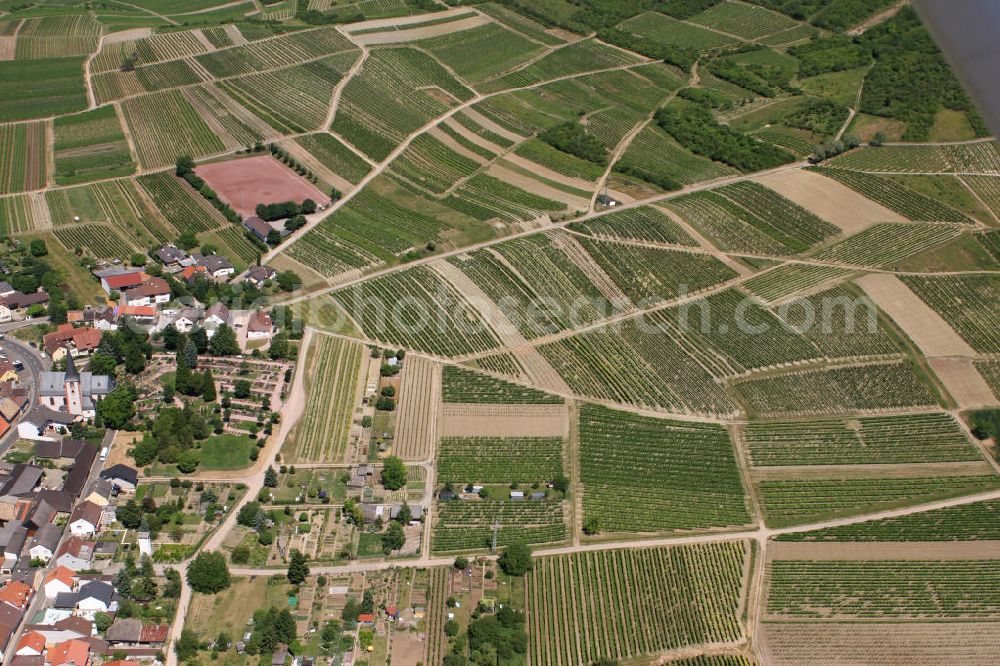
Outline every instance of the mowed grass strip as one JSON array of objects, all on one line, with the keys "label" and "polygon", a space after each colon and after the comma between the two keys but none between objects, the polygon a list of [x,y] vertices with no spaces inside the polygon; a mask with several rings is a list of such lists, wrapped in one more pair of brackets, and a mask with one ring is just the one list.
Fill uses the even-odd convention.
[{"label": "mowed grass strip", "polygon": [[309,350],[305,378],[306,406],[302,417],[291,433],[285,446],[291,448],[286,455],[291,459],[302,462],[324,462],[339,461],[347,447],[359,374],[364,348],[361,344],[320,334],[314,336],[314,347]]}]

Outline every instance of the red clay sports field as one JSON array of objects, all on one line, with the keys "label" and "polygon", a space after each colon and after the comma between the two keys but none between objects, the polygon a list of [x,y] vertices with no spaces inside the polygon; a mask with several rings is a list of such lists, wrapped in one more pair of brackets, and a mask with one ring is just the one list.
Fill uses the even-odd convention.
[{"label": "red clay sports field", "polygon": [[257,155],[250,157],[196,166],[195,171],[220,197],[245,218],[253,216],[257,205],[290,201],[300,203],[306,199],[313,199],[319,206],[329,202],[329,197],[313,184],[298,175],[270,155]]}]

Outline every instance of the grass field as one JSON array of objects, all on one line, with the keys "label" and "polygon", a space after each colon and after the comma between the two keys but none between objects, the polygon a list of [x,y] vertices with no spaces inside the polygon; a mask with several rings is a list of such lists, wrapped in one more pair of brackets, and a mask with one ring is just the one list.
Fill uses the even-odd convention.
[{"label": "grass field", "polygon": [[55,180],[59,186],[132,174],[136,170],[114,106],[107,106],[83,113],[57,118],[54,123],[55,139]]},{"label": "grass field", "polygon": [[200,449],[200,469],[207,470],[233,470],[247,468],[251,463],[250,456],[257,446],[256,440],[242,435],[230,435],[224,434],[212,436],[202,442]]},{"label": "grass field", "polygon": [[[0,104],[0,122],[15,121],[69,113],[85,109],[87,102],[83,74],[83,57],[67,57],[25,61],[0,61],[0,86],[5,92]],[[46,85],[37,85],[43,80]]]},{"label": "grass field", "polygon": [[305,368],[306,404],[305,411],[286,442],[284,454],[289,460],[300,462],[326,462],[340,460],[346,451],[353,417],[364,347],[360,344],[316,333],[309,351]]}]

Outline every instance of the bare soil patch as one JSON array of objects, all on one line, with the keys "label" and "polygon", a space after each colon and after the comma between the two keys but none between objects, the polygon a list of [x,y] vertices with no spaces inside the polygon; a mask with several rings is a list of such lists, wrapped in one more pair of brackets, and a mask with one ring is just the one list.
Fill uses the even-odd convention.
[{"label": "bare soil patch", "polygon": [[948,391],[962,409],[996,406],[1000,403],[989,386],[970,359],[929,359],[930,366]]},{"label": "bare soil patch", "polygon": [[253,216],[256,204],[292,201],[300,203],[306,199],[312,199],[319,205],[329,203],[329,198],[319,189],[287,168],[270,155],[258,155],[239,159],[202,165],[196,168],[196,173],[201,177],[217,192],[219,196],[245,217]]},{"label": "bare soil patch", "polygon": [[768,545],[768,560],[852,561],[877,560],[950,560],[991,559],[1000,558],[1000,541],[972,541],[950,542],[945,541],[925,542],[849,542],[827,543],[789,542],[778,541]]},{"label": "bare soil patch", "polygon": [[364,34],[352,34],[352,40],[365,46],[416,41],[467,30],[489,23],[489,19],[481,15],[477,15],[454,21],[427,26],[421,26],[405,29],[394,29],[383,32],[376,32]]},{"label": "bare soil patch", "polygon": [[466,148],[438,127],[429,129],[428,134],[442,143],[455,152],[481,165],[488,164],[488,160],[482,156]]},{"label": "bare soil patch", "polygon": [[441,390],[441,365],[420,357],[410,356],[404,362],[400,400],[394,445],[394,454],[406,460],[425,460],[432,456],[434,443],[436,439],[437,421]]},{"label": "bare soil patch", "polygon": [[448,403],[442,406],[438,432],[439,437],[455,436],[460,437],[482,436],[487,437],[566,437],[568,433],[568,411],[565,405],[555,404],[533,405]]},{"label": "bare soil patch", "polygon": [[541,354],[536,347],[524,346],[513,350],[512,353],[523,369],[529,381],[536,386],[542,389],[565,395],[573,393],[562,377]]},{"label": "bare soil patch", "polygon": [[814,666],[911,666],[915,664],[943,664],[969,666],[992,663],[1000,652],[1000,624],[984,622],[894,623],[862,622],[810,623],[763,623],[760,628],[762,663],[784,666],[800,666],[805,663]]},{"label": "bare soil patch", "polygon": [[16,36],[0,36],[0,61],[14,60],[16,49]]},{"label": "bare soil patch", "polygon": [[114,32],[105,36],[103,40],[103,45],[106,45],[144,38],[153,34],[152,28],[146,27],[142,28],[136,28]]},{"label": "bare soil patch", "polygon": [[447,125],[450,129],[469,141],[494,153],[499,154],[503,153],[506,149],[480,136],[452,118],[448,118],[443,124]]},{"label": "bare soil patch", "polygon": [[874,302],[892,318],[927,356],[974,356],[975,352],[951,327],[943,318],[895,276],[888,274],[869,274],[855,281]]},{"label": "bare soil patch", "polygon": [[[396,17],[380,19],[375,19],[353,23],[343,29],[349,34],[371,30],[378,28],[390,29],[408,25],[423,23],[429,20],[428,15],[424,14],[415,14],[417,15]],[[438,12],[434,12],[433,17],[435,20],[466,13],[471,10],[467,7],[457,7]]]},{"label": "bare soil patch", "polygon": [[509,140],[516,143],[523,141],[526,138],[517,134],[494,122],[471,107],[462,110],[466,116],[484,128]]},{"label": "bare soil patch", "polygon": [[756,177],[756,181],[772,189],[823,219],[838,227],[847,234],[855,234],[878,222],[908,222],[905,218],[834,180],[803,169],[791,169]]}]

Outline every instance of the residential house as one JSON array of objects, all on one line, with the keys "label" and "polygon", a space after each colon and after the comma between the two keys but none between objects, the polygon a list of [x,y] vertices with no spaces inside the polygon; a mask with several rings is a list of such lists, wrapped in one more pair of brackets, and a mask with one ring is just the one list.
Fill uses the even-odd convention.
[{"label": "residential house", "polygon": [[37,632],[45,638],[47,645],[57,644],[74,639],[89,639],[94,633],[94,625],[92,621],[78,616],[70,616],[49,624],[34,624],[25,626],[25,630]]},{"label": "residential house", "polygon": [[21,637],[18,643],[15,654],[21,656],[35,656],[42,655],[45,650],[46,643],[45,638],[42,634],[32,631],[26,631]]},{"label": "residential house", "polygon": [[67,321],[70,323],[79,323],[88,325],[99,331],[115,331],[118,327],[116,321],[116,314],[113,308],[106,306],[102,306],[95,308],[88,306],[83,310],[71,311],[67,313]]},{"label": "residential house", "polygon": [[259,287],[269,280],[273,280],[277,274],[276,270],[268,266],[257,265],[249,268],[246,272],[243,281],[253,285]]},{"label": "residential house", "polygon": [[98,612],[116,612],[118,608],[118,595],[111,584],[102,580],[88,580],[80,585],[78,590],[73,593],[64,593],[57,595],[54,604],[54,608],[70,609],[86,616]]},{"label": "residential house", "polygon": [[269,315],[262,310],[258,310],[250,316],[247,326],[247,340],[253,340],[270,339],[275,332],[275,328]]},{"label": "residential house", "polygon": [[64,566],[59,565],[44,578],[44,582],[42,588],[47,599],[55,599],[58,595],[63,594],[72,593],[76,584],[76,575],[74,571]]},{"label": "residential house", "polygon": [[138,477],[137,470],[126,465],[122,464],[116,464],[104,470],[100,473],[100,478],[109,481],[115,486],[124,491],[133,491],[137,485]]},{"label": "residential house", "polygon": [[17,522],[10,521],[2,528],[0,528],[0,547],[2,547],[3,556],[4,560],[3,565],[3,570],[9,573],[16,566],[28,537],[26,528]]},{"label": "residential house", "polygon": [[70,322],[58,326],[56,331],[43,336],[43,348],[53,361],[59,361],[63,359],[67,352],[74,357],[87,356],[98,348],[101,341],[102,333],[94,328],[86,327],[76,328]]},{"label": "residential house", "polygon": [[190,333],[202,318],[202,311],[196,308],[183,308],[173,320],[172,324],[177,331],[184,334]]},{"label": "residential house", "polygon": [[0,382],[19,382],[19,376],[12,362],[8,359],[4,358],[0,358]]},{"label": "residential house", "polygon": [[260,218],[255,216],[252,216],[242,222],[244,227],[252,233],[262,242],[266,242],[267,237],[272,228],[269,224]]},{"label": "residential house", "polygon": [[141,269],[111,269],[98,275],[102,287],[106,293],[118,292],[137,287],[149,278]]},{"label": "residential house", "polygon": [[72,639],[63,643],[57,644],[47,651],[46,660],[48,666],[89,666],[90,660],[90,644],[84,640],[78,639]]},{"label": "residential house", "polygon": [[283,666],[289,657],[289,649],[287,645],[283,643],[278,643],[272,656],[272,666]]},{"label": "residential house", "polygon": [[81,502],[76,506],[71,515],[69,521],[69,527],[70,533],[76,536],[87,537],[95,535],[101,528],[102,522],[103,508],[96,504],[89,502]]},{"label": "residential house", "polygon": [[169,624],[144,624],[141,620],[134,618],[118,619],[108,628],[106,635],[112,649],[143,646],[150,647],[159,647],[167,640],[169,633]]},{"label": "residential house", "polygon": [[157,249],[154,253],[155,258],[168,269],[181,267],[181,262],[188,258],[188,253],[172,244],[166,244]]},{"label": "residential house", "polygon": [[182,270],[178,274],[182,279],[189,283],[193,282],[198,275],[207,275],[207,270],[204,266],[198,265],[189,265]]},{"label": "residential house", "polygon": [[56,516],[57,512],[53,506],[44,501],[36,501],[22,524],[28,529],[29,535],[33,535],[44,525],[52,523]]},{"label": "residential house", "polygon": [[14,632],[20,625],[23,617],[23,611],[16,607],[8,604],[0,603],[0,649],[0,658],[6,655],[7,647]]},{"label": "residential house", "polygon": [[[116,321],[121,322],[126,318],[135,324],[142,327],[149,327],[155,324],[157,316],[157,311],[155,307],[147,305],[145,306],[140,305],[136,306],[126,305],[116,307],[115,311]],[[115,327],[117,330],[117,323]]]},{"label": "residential house", "polygon": [[43,488],[37,494],[37,500],[46,502],[53,508],[56,514],[56,518],[67,517],[72,512],[76,497],[70,492],[63,490],[56,490],[47,488]]},{"label": "residential house", "polygon": [[71,494],[75,498],[80,497],[89,478],[94,463],[97,457],[97,447],[88,444],[79,448],[74,459],[73,465],[65,477],[63,483],[63,491]]},{"label": "residential house", "polygon": [[[28,308],[34,305],[46,305],[50,299],[46,292],[39,289],[38,291],[27,294],[16,292],[0,298],[0,303],[4,305],[4,310],[0,312],[0,319],[11,320],[15,314],[21,316],[25,315]],[[6,313],[6,317],[2,316]]]},{"label": "residential house", "polygon": [[116,387],[113,379],[107,375],[97,375],[88,371],[78,372],[72,355],[66,355],[66,372],[42,372],[39,377],[38,396],[39,404],[49,409],[64,412],[85,419],[93,419],[96,414],[96,403],[110,393]]},{"label": "residential house", "polygon": [[12,423],[17,417],[27,406],[29,402],[25,396],[16,398],[10,397],[0,398],[0,416],[6,423]]},{"label": "residential house", "polygon": [[77,536],[73,536],[62,543],[57,552],[56,557],[56,561],[57,565],[63,566],[75,572],[90,568],[93,560],[96,542],[92,541],[87,541]]},{"label": "residential house", "polygon": [[51,459],[56,466],[61,466],[76,460],[81,451],[86,448],[95,448],[84,440],[65,438],[63,439],[54,441],[40,442],[35,445],[34,455],[36,459]]},{"label": "residential house", "polygon": [[105,479],[95,479],[89,490],[83,498],[84,500],[98,505],[102,507],[107,507],[113,494],[114,487],[113,483]]},{"label": "residential house", "polygon": [[169,302],[171,294],[170,288],[167,282],[161,278],[154,277],[135,287],[129,289],[124,292],[125,304],[129,306],[147,306]]},{"label": "residential house", "polygon": [[18,423],[18,436],[22,439],[37,440],[53,440],[68,432],[68,426],[77,420],[77,416],[64,412],[56,411],[42,405],[38,405],[30,410],[28,414]]},{"label": "residential house", "polygon": [[0,589],[0,602],[4,602],[22,610],[26,609],[30,601],[33,591],[31,586],[16,580],[12,580]]},{"label": "residential house", "polygon": [[195,260],[197,265],[203,266],[211,277],[217,280],[226,280],[235,273],[235,269],[231,262],[225,257],[221,255],[211,255],[203,256],[196,253],[191,255]]},{"label": "residential house", "polygon": [[43,526],[36,532],[29,546],[29,554],[33,560],[39,560],[46,563],[53,557],[57,548],[62,535],[62,530],[57,525],[49,523]]}]

